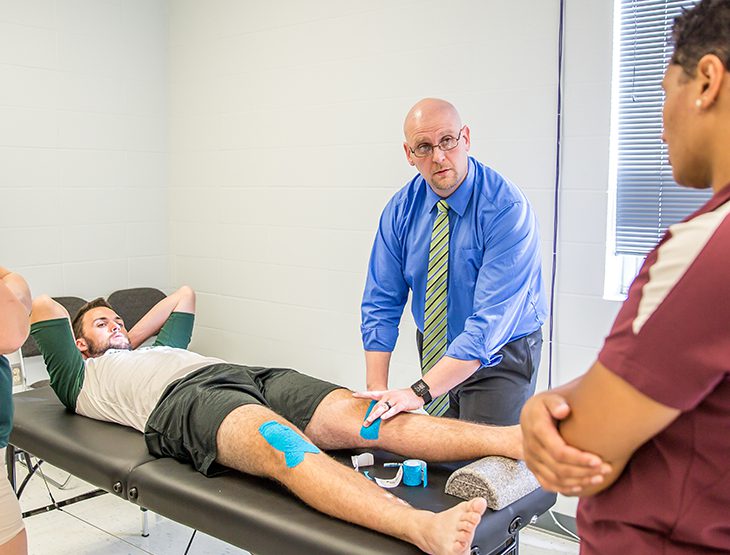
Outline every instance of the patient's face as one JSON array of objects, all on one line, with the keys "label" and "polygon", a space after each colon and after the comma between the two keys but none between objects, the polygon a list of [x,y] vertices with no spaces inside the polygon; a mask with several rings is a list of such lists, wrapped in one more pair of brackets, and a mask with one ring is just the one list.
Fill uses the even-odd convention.
[{"label": "patient's face", "polygon": [[95,357],[103,354],[110,349],[132,350],[123,319],[112,310],[106,307],[98,307],[88,311],[83,317],[83,336],[77,339],[77,345],[85,357]]}]

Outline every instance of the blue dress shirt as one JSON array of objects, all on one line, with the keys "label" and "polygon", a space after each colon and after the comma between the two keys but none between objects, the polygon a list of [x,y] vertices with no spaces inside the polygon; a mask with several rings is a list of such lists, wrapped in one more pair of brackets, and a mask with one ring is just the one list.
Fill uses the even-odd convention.
[{"label": "blue dress shirt", "polygon": [[[536,331],[544,322],[548,311],[541,270],[540,244],[537,220],[527,199],[518,188],[492,169],[469,157],[468,173],[461,185],[446,199],[449,206],[450,245],[449,250],[447,356],[462,360],[479,360],[483,366],[495,366],[503,357],[495,354],[507,343]],[[412,313],[418,329],[423,331],[426,279],[430,238],[440,197],[434,193],[422,176],[418,175],[390,199],[382,214],[370,259],[362,306],[362,337],[365,350],[391,352],[396,344],[399,323],[410,289],[412,293]]]}]

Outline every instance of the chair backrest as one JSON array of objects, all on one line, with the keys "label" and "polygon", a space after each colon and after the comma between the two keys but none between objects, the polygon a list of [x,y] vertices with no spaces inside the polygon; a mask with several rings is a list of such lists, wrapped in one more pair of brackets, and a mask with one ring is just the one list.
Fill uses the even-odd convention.
[{"label": "chair backrest", "polygon": [[131,329],[153,306],[166,297],[165,293],[155,288],[143,287],[120,290],[116,291],[110,294],[107,300],[114,310],[122,317],[127,330]]},{"label": "chair backrest", "polygon": [[[72,320],[78,311],[87,301],[81,298],[72,296],[64,296],[60,297],[53,297],[57,302],[66,308]],[[22,357],[30,357],[40,355],[40,352],[36,343],[30,335],[21,348]]]}]

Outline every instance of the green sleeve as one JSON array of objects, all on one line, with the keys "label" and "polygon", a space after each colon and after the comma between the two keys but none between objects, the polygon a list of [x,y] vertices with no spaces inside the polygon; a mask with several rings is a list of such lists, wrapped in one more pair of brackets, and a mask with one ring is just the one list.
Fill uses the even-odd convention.
[{"label": "green sleeve", "polygon": [[49,374],[51,386],[62,403],[70,409],[75,410],[77,398],[83,385],[85,373],[85,365],[82,356],[75,343],[68,318],[60,318],[38,322],[31,324],[31,334],[34,338],[41,352]]},{"label": "green sleeve", "polygon": [[183,312],[172,312],[158,334],[153,346],[167,346],[177,348],[186,349],[189,344],[191,339],[194,321],[194,314]]}]

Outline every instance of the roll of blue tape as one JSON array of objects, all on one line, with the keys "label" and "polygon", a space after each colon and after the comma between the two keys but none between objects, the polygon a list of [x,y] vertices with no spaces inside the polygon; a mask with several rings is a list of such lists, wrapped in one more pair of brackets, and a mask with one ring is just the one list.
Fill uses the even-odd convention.
[{"label": "roll of blue tape", "polygon": [[418,486],[422,484],[425,488],[428,482],[427,477],[427,463],[424,461],[416,459],[408,459],[403,462],[403,483],[407,486]]}]

